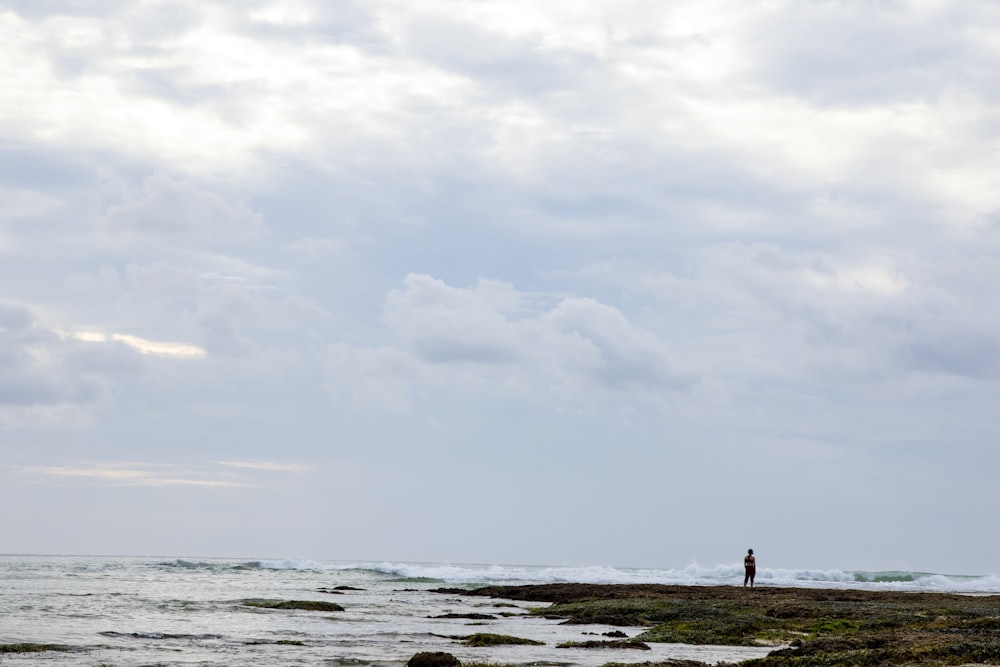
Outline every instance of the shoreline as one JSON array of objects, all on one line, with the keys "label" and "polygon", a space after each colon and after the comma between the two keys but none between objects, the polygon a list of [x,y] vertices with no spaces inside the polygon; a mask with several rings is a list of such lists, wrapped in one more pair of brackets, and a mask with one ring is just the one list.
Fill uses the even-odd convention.
[{"label": "shoreline", "polygon": [[665,584],[649,583],[587,583],[565,582],[561,583],[494,585],[477,586],[473,588],[441,587],[433,592],[504,598],[523,601],[562,602],[588,597],[611,598],[677,598],[694,600],[707,599],[738,599],[746,595],[758,595],[777,600],[803,599],[822,600],[839,599],[865,601],[911,600],[924,598],[928,600],[941,599],[996,598],[1000,605],[1000,593],[893,590],[878,590],[850,588],[779,586],[764,584],[744,588],[742,584],[722,585]]},{"label": "shoreline", "polygon": [[472,589],[440,588],[434,592],[549,604],[532,612],[570,624],[601,624],[645,629],[628,641],[728,646],[778,646],[765,657],[739,662],[743,667],[799,667],[817,665],[923,665],[1000,664],[1000,595],[966,595],[960,593],[813,588],[667,585],[655,584],[596,584],[562,583],[480,587]]}]

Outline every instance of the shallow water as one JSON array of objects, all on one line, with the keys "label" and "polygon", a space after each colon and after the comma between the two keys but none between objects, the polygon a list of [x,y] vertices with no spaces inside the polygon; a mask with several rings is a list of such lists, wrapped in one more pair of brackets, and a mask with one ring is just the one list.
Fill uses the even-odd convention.
[{"label": "shallow water", "polygon": [[[631,663],[677,659],[733,662],[765,655],[771,648],[651,644],[651,650],[557,649],[560,642],[602,639],[602,633],[619,629],[634,637],[643,629],[569,625],[525,613],[533,604],[431,593],[435,587],[595,580],[608,583],[718,583],[733,580],[728,570],[714,569],[698,575],[700,581],[676,581],[679,571],[618,570],[611,568],[562,568],[420,564],[359,564],[328,562],[152,559],[148,558],[0,556],[0,643],[64,644],[74,651],[1,655],[4,665],[178,665],[401,665],[418,651],[449,651],[464,662],[521,663],[545,662],[593,667],[613,661]],[[332,601],[346,608],[343,612],[286,611],[246,607],[241,601],[255,599]],[[546,642],[543,646],[464,647],[453,638],[481,632],[511,635]],[[845,587],[921,587],[912,576],[905,581],[872,582],[854,577],[838,583]],[[432,618],[447,613],[486,613],[494,617],[483,621]],[[362,589],[327,593],[339,585]],[[807,585],[824,585],[818,578]]]}]

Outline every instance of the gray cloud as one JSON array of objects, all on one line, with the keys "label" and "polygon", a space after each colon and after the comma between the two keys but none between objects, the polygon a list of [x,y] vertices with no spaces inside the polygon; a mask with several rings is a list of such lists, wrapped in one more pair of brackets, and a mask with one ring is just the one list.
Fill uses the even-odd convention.
[{"label": "gray cloud", "polygon": [[[842,6],[830,3],[806,8],[790,5],[773,12],[765,12],[755,31],[759,40],[752,45],[754,55],[761,60],[754,63],[761,79],[797,96],[824,104],[843,105],[869,105],[898,102],[933,101],[954,88],[968,86],[984,95],[993,95],[988,74],[997,67],[997,56],[988,46],[989,37],[973,26],[992,25],[997,17],[996,9],[986,4],[967,4],[945,3],[920,7],[913,3],[858,3]],[[782,39],[765,38],[780,31]]]},{"label": "gray cloud", "polygon": [[981,332],[967,332],[960,331],[945,334],[938,338],[916,342],[908,352],[909,361],[917,368],[928,372],[964,376],[972,378],[994,380],[1000,377],[1000,363],[997,358],[1000,353],[1000,336],[995,331]]},{"label": "gray cloud", "polygon": [[575,53],[560,49],[547,49],[541,39],[541,35],[510,37],[480,24],[443,15],[417,16],[404,24],[402,47],[405,52],[447,70],[469,77],[488,90],[516,95],[544,95],[577,88],[587,75],[587,71],[600,65],[599,60],[591,54]]},{"label": "gray cloud", "polygon": [[32,322],[33,318],[29,309],[24,306],[0,303],[0,328],[6,332],[10,331],[15,332],[25,331]]},{"label": "gray cloud", "polygon": [[[360,384],[360,376],[382,377],[385,371],[374,371],[374,364],[383,369],[394,367],[399,372],[396,395],[402,387],[421,382],[457,386],[476,375],[493,376],[496,387],[515,386],[540,398],[549,390],[562,391],[578,382],[607,391],[638,389],[655,394],[689,389],[694,381],[690,373],[679,372],[671,361],[668,348],[655,334],[635,326],[617,309],[590,299],[563,299],[548,310],[539,310],[530,295],[518,292],[511,285],[482,280],[474,288],[456,288],[429,276],[411,274],[405,279],[403,289],[391,291],[387,299],[385,320],[400,337],[405,350],[358,348],[355,352],[359,361],[349,362],[350,352],[342,346],[336,346],[331,371],[335,378],[352,377]],[[397,398],[388,403],[395,408],[405,404]]]},{"label": "gray cloud", "polygon": [[101,391],[101,385],[95,377],[82,373],[69,362],[73,356],[69,353],[74,344],[36,326],[31,311],[22,305],[0,304],[0,405],[13,405],[26,406],[71,403],[91,403],[97,399]]},{"label": "gray cloud", "polygon": [[510,307],[518,307],[519,297],[510,286],[482,280],[473,291],[450,287],[430,276],[411,275],[406,278],[404,290],[391,292],[387,300],[386,318],[415,352],[427,361],[438,363],[446,362],[515,363],[524,358],[518,348],[517,340],[521,335],[519,323],[506,319],[505,314]]},{"label": "gray cloud", "polygon": [[39,3],[28,0],[9,0],[6,5],[20,15],[35,20],[47,17],[64,15],[77,16],[106,16],[116,12],[132,4],[129,0],[54,0],[50,2]]},{"label": "gray cloud", "polygon": [[376,5],[348,0],[332,4],[315,1],[287,7],[274,5],[267,7],[262,5],[257,11],[234,12],[231,18],[240,31],[265,39],[281,42],[301,42],[305,40],[319,40],[325,43],[347,43],[377,52],[384,52],[386,39],[377,25]]},{"label": "gray cloud", "polygon": [[670,360],[668,346],[653,333],[634,326],[616,308],[588,299],[568,299],[563,301],[544,319],[564,335],[574,339],[581,338],[596,349],[598,356],[585,371],[601,384],[617,388],[638,387],[659,390],[675,390],[688,389],[694,382],[689,375],[678,372]]},{"label": "gray cloud", "polygon": [[145,179],[141,191],[127,194],[125,201],[110,205],[98,220],[111,234],[143,234],[155,236],[165,241],[182,244],[190,242],[213,244],[238,242],[258,236],[264,229],[262,217],[243,204],[232,202],[221,196],[162,173],[157,173]]}]

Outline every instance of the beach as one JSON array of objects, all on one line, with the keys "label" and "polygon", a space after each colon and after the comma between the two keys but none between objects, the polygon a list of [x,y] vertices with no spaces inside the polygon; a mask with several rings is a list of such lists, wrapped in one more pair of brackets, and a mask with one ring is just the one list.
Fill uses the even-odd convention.
[{"label": "beach", "polygon": [[[908,664],[890,661],[909,654],[911,664],[991,662],[1000,605],[992,577],[946,577],[934,574],[896,573],[873,578],[864,573],[760,570],[757,589],[743,589],[736,565],[671,569],[349,562],[262,559],[0,556],[0,657],[5,665],[61,665],[135,667],[146,665],[382,665],[399,667],[418,652],[449,652],[465,664],[553,664],[596,667],[609,663],[653,663],[777,665],[840,657],[875,661],[867,664]],[[522,644],[505,643],[504,637],[528,641]]]}]

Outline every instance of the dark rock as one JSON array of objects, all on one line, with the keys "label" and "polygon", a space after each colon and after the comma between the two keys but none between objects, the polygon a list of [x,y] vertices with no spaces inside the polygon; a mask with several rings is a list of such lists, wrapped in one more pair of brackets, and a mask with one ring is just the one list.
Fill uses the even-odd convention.
[{"label": "dark rock", "polygon": [[365,589],[344,585],[339,585],[332,588],[327,587],[319,588],[317,591],[330,594],[342,594],[346,591],[364,591]]},{"label": "dark rock", "polygon": [[628,636],[627,634],[621,631],[617,631],[612,631],[603,633],[603,637],[604,636],[615,638],[627,638]]},{"label": "dark rock", "polygon": [[298,610],[327,612],[344,611],[344,607],[333,603],[328,602],[304,600],[289,600],[285,601],[275,600],[249,599],[242,602],[244,606],[268,609],[289,610]]},{"label": "dark rock", "polygon": [[467,646],[481,647],[507,645],[544,645],[544,642],[523,638],[506,635],[487,633],[477,633],[466,637],[461,640]]},{"label": "dark rock", "polygon": [[497,618],[493,615],[480,613],[447,613],[442,615],[432,616],[429,618],[440,619],[461,619],[484,620],[494,620]]},{"label": "dark rock", "polygon": [[67,652],[73,650],[70,646],[51,644],[21,643],[14,643],[12,644],[0,644],[0,654],[13,653],[13,654],[26,653],[35,653],[51,651],[58,651]]},{"label": "dark rock", "polygon": [[454,655],[446,652],[418,652],[406,663],[406,667],[460,667],[461,663]]},{"label": "dark rock", "polygon": [[566,642],[557,645],[557,648],[575,648],[618,649],[626,649],[651,650],[647,644],[640,642],[615,640],[609,641],[601,641],[589,640],[582,642]]}]

